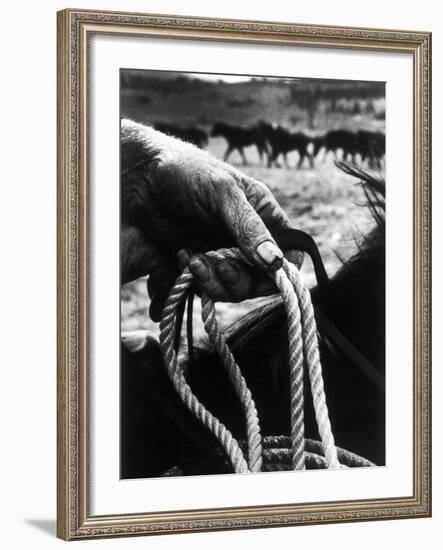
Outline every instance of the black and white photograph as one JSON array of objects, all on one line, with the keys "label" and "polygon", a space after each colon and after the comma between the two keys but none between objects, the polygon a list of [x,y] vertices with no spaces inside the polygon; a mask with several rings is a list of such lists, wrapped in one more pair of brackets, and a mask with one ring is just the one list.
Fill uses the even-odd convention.
[{"label": "black and white photograph", "polygon": [[[358,27],[338,12],[336,19],[294,23],[295,16],[282,21],[192,15],[72,9],[57,12],[57,536],[64,540],[212,532],[233,531],[300,526],[300,545],[331,545],[331,533],[340,533],[339,546],[351,536],[366,548],[374,546],[361,529],[382,520],[430,518],[432,512],[431,357],[431,32],[379,26]],[[323,540],[317,527],[327,529]]]},{"label": "black and white photograph", "polygon": [[120,420],[120,473],[121,479],[194,475],[271,472],[323,468],[376,467],[385,465],[385,82],[356,81],[120,69],[120,177],[121,191],[120,258],[121,291]]}]

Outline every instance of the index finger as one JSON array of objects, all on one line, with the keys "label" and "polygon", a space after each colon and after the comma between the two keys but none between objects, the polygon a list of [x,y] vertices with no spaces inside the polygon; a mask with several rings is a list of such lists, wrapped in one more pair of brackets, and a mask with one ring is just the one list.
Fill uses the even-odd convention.
[{"label": "index finger", "polygon": [[[287,215],[274,196],[272,192],[263,182],[238,172],[239,183],[243,190],[248,201],[261,218],[272,234],[276,233],[278,229],[290,228],[291,224]],[[292,250],[284,254],[290,261],[299,267],[303,264],[304,254],[301,250]]]}]

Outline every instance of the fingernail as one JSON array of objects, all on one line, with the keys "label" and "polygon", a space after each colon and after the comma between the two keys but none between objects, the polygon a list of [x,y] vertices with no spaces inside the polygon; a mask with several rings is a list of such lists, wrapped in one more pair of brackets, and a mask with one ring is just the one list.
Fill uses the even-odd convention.
[{"label": "fingernail", "polygon": [[225,260],[218,266],[218,270],[224,282],[225,282],[231,285],[234,285],[238,283],[240,279],[240,275],[236,265]]},{"label": "fingernail", "polygon": [[200,281],[204,283],[208,281],[210,277],[210,273],[209,269],[202,259],[198,257],[194,257],[190,262],[190,266],[192,270],[193,275],[199,279]]},{"label": "fingernail", "polygon": [[271,268],[276,270],[280,268],[282,264],[283,254],[277,246],[273,242],[268,240],[260,244],[256,249],[258,255],[267,266]]}]

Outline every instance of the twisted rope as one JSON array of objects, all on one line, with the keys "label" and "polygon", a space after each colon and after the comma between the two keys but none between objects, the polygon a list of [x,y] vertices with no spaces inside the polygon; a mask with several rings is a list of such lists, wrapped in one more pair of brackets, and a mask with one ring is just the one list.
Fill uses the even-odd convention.
[{"label": "twisted rope", "polygon": [[[174,346],[177,312],[190,287],[192,276],[187,267],[178,278],[165,304],[160,325],[160,342],[164,361],[170,378],[177,392],[185,405],[217,438],[225,450],[236,473],[261,471],[263,466],[262,441],[257,411],[250,391],[216,321],[214,302],[207,296],[202,294],[202,317],[206,331],[233,385],[242,406],[245,417],[248,453],[248,461],[246,462],[241,448],[228,429],[200,403],[185,380],[182,367],[178,361]],[[340,468],[329,419],[322,377],[314,313],[309,292],[303,285],[296,267],[285,260],[282,269],[271,275],[282,296],[288,320],[291,421],[291,462],[293,470],[304,469],[306,465],[312,464],[312,457],[305,450],[303,392],[303,367],[304,357],[307,363],[316,418],[325,456],[323,460],[313,460],[318,466],[319,462],[329,468]],[[228,257],[239,259],[251,264],[238,249],[223,249],[216,252],[206,253],[210,257],[218,260]]]},{"label": "twisted rope", "polygon": [[279,270],[274,275],[274,280],[282,295],[285,310],[287,314],[289,342],[289,360],[291,427],[292,466],[294,470],[304,469],[305,465],[304,446],[304,393],[303,370],[303,351],[300,308],[298,306],[298,299],[290,282],[284,270]]},{"label": "twisted rope", "polygon": [[215,307],[213,301],[206,295],[202,295],[202,317],[206,331],[208,334],[233,385],[242,406],[246,421],[246,430],[248,442],[248,464],[251,472],[257,472],[261,471],[262,461],[262,449],[260,429],[257,411],[251,393],[241,372],[226,342],[224,335],[219,329],[215,315]]},{"label": "twisted rope", "polygon": [[329,417],[325,393],[319,353],[317,333],[314,311],[309,291],[303,284],[298,270],[290,262],[284,261],[283,268],[298,297],[301,312],[302,332],[302,337],[309,376],[313,400],[316,419],[320,437],[324,448],[326,464],[328,468],[336,469],[340,467]]},{"label": "twisted rope", "polygon": [[191,412],[196,417],[215,435],[225,450],[231,462],[236,473],[245,473],[249,471],[248,467],[238,443],[227,428],[213,415],[209,412],[193,393],[186,381],[181,367],[178,362],[177,355],[174,349],[174,339],[176,330],[175,321],[175,316],[181,300],[189,288],[193,278],[187,267],[178,278],[165,304],[160,324],[160,340],[163,358],[169,376],[178,394],[185,405]]},{"label": "twisted rope", "polygon": [[[275,467],[278,471],[280,464],[286,471],[291,464],[292,458],[290,452],[290,438],[286,436],[268,436],[263,438],[263,468],[271,470]],[[323,446],[321,442],[309,438],[305,439],[306,467],[311,468],[326,468],[326,461],[324,454]],[[337,453],[341,464],[350,467],[375,467],[375,464],[367,459],[363,458],[356,454],[336,446]]]}]

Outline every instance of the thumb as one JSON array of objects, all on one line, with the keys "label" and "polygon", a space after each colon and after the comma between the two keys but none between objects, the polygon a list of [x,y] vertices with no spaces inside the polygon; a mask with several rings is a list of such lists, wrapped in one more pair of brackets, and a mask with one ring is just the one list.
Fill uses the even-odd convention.
[{"label": "thumb", "polygon": [[281,267],[283,258],[283,253],[279,248],[265,224],[248,200],[242,189],[235,185],[230,186],[226,185],[219,196],[220,200],[218,207],[220,216],[226,227],[233,236],[238,246],[247,257],[255,264],[269,271],[275,271]]}]

